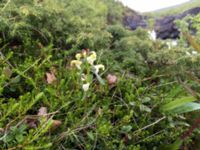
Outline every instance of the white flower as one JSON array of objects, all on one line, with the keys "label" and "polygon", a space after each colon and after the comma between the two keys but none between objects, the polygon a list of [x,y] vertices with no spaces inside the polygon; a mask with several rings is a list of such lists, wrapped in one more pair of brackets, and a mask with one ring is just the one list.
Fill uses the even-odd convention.
[{"label": "white flower", "polygon": [[90,83],[87,83],[82,85],[82,90],[83,88],[84,92],[87,92],[89,89]]},{"label": "white flower", "polygon": [[86,75],[84,74],[81,75],[81,80],[84,81],[86,80]]},{"label": "white flower", "polygon": [[27,7],[24,6],[20,7],[20,9],[21,13],[25,15],[26,16],[28,16],[30,13]]},{"label": "white flower", "polygon": [[191,53],[187,51],[186,50],[186,54],[189,56],[193,56],[198,55],[198,52],[196,51],[192,51]]},{"label": "white flower", "polygon": [[148,31],[149,36],[154,42],[156,39],[156,33],[153,29],[153,31]]},{"label": "white flower", "polygon": [[72,66],[76,66],[80,71],[81,67],[82,62],[78,60],[72,60],[70,64]]},{"label": "white flower", "polygon": [[175,40],[170,40],[172,41],[167,41],[166,43],[169,49],[170,49],[178,45],[177,41]]},{"label": "white flower", "polygon": [[192,51],[192,55],[197,55],[198,54],[197,51]]},{"label": "white flower", "polygon": [[82,54],[78,53],[79,54],[75,54],[77,55],[75,56],[77,60],[80,60],[82,56]]},{"label": "white flower", "polygon": [[105,66],[101,64],[97,65],[95,65],[94,68],[95,69],[95,73],[98,74],[100,69],[105,70]]},{"label": "white flower", "polygon": [[167,42],[166,43],[168,47],[168,49],[171,49],[172,47],[171,43],[169,41]]},{"label": "white flower", "polygon": [[94,61],[96,61],[97,56],[95,52],[93,50],[90,55],[90,56],[87,57],[87,62],[92,65],[94,64]]},{"label": "white flower", "polygon": [[178,44],[178,43],[176,40],[172,40],[171,44],[173,45],[171,46],[177,46]]}]

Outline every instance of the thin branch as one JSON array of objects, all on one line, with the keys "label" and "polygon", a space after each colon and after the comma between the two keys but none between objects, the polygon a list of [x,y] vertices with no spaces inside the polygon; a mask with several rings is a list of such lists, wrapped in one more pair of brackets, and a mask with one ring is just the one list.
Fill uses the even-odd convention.
[{"label": "thin branch", "polygon": [[151,124],[148,125],[144,127],[133,132],[133,134],[136,134],[137,132],[141,132],[141,131],[151,127],[157,124],[163,120],[166,119],[166,116],[165,116],[161,118]]},{"label": "thin branch", "polygon": [[1,11],[4,11],[7,6],[8,6],[11,1],[12,0],[8,0],[4,7],[3,7]]},{"label": "thin branch", "polygon": [[165,130],[166,129],[162,130],[151,135],[135,143],[136,144],[138,144],[144,141],[157,135],[165,131]]}]

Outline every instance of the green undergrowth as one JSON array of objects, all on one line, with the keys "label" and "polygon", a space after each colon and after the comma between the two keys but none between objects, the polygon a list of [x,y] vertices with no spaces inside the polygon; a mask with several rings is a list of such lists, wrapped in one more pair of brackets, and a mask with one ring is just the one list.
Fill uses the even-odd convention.
[{"label": "green undergrowth", "polygon": [[[0,97],[0,149],[17,150],[23,149],[34,150],[39,149],[43,150],[88,149],[104,150],[127,149],[132,150],[167,149],[177,150],[181,147],[186,148],[193,145],[198,137],[199,131],[196,126],[194,131],[190,129],[198,116],[200,107],[198,102],[199,98],[199,54],[192,51],[199,51],[198,38],[190,35],[186,28],[187,24],[183,21],[180,25],[184,32],[188,33],[187,39],[182,33],[177,46],[173,45],[172,41],[152,40],[145,29],[139,29],[133,32],[125,28],[121,25],[124,10],[122,5],[111,0],[107,1],[89,0],[57,0],[53,2],[49,0],[38,1],[26,0],[0,1],[1,10],[0,23]],[[197,23],[198,17],[192,20]],[[192,134],[186,134],[189,130]]]}]

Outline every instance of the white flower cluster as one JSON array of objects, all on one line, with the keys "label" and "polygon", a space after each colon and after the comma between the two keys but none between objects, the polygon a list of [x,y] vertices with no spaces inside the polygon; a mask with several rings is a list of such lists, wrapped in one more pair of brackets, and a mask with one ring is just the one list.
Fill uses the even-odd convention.
[{"label": "white flower cluster", "polygon": [[168,47],[168,49],[172,49],[174,47],[178,46],[178,44],[177,40],[169,40],[171,41],[167,41],[166,43]]},{"label": "white flower cluster", "polygon": [[186,54],[189,56],[193,56],[198,55],[198,52],[196,51],[192,51],[191,53],[187,51]]},{"label": "white flower cluster", "polygon": [[[96,64],[96,65],[94,64],[97,59],[97,57],[96,52],[92,51],[91,52],[88,50],[83,50],[82,53],[77,53],[75,57],[76,57],[76,60],[72,60],[71,62],[71,66],[74,67],[76,67],[79,71],[80,69],[81,75],[81,81],[83,82],[82,87],[83,91],[86,92],[88,91],[90,86],[91,82],[89,79],[90,74],[92,73],[98,76],[99,71],[101,70],[105,70],[105,66],[101,64]],[[84,69],[86,66],[88,70],[89,68],[89,72],[85,73],[84,74]]]},{"label": "white flower cluster", "polygon": [[156,41],[156,39],[157,39],[155,30],[151,30],[153,31],[148,31],[149,36],[151,40]]}]

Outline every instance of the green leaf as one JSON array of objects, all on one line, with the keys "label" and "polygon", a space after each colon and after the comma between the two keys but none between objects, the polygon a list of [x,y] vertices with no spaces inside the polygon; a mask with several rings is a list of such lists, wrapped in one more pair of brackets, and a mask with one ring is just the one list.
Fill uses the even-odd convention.
[{"label": "green leaf", "polygon": [[146,98],[142,99],[142,103],[147,103],[151,101],[151,98],[149,97],[144,97]]},{"label": "green leaf", "polygon": [[101,85],[105,85],[105,81],[97,74],[95,74],[97,78]]},{"label": "green leaf", "polygon": [[166,112],[168,112],[174,109],[190,102],[192,102],[196,100],[196,98],[192,97],[182,97],[184,98],[177,99],[173,101],[168,103],[169,104],[165,104],[165,105],[161,107],[161,111]]},{"label": "green leaf", "polygon": [[179,150],[181,145],[182,145],[183,141],[179,139],[177,140],[172,144],[168,145],[163,145],[159,147],[159,149],[166,150]]},{"label": "green leaf", "polygon": [[170,146],[170,150],[179,150],[180,146],[181,146],[183,141],[179,139],[176,141],[171,145]]},{"label": "green leaf", "polygon": [[91,132],[87,132],[88,137],[92,140],[96,139],[95,138],[93,133]]},{"label": "green leaf", "polygon": [[123,126],[122,129],[123,132],[127,133],[131,131],[132,130],[132,126],[128,125],[127,126]]},{"label": "green leaf", "polygon": [[40,93],[36,95],[35,100],[37,101],[43,97],[44,95],[43,91],[42,93],[41,91]]},{"label": "green leaf", "polygon": [[11,78],[10,83],[15,84],[20,82],[21,78],[20,76],[15,76],[17,77]]},{"label": "green leaf", "polygon": [[140,106],[140,110],[143,111],[147,112],[151,112],[151,109],[145,105],[141,104]]},{"label": "green leaf", "polygon": [[170,113],[179,114],[190,112],[198,110],[200,110],[200,104],[198,103],[189,102],[189,103],[184,104],[179,107],[176,108],[170,111]]}]

